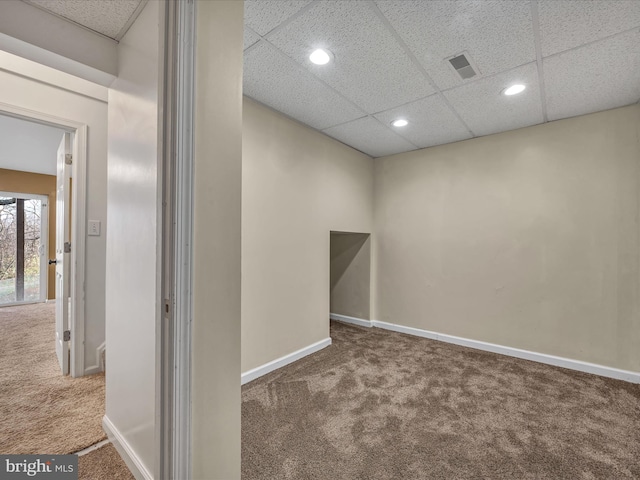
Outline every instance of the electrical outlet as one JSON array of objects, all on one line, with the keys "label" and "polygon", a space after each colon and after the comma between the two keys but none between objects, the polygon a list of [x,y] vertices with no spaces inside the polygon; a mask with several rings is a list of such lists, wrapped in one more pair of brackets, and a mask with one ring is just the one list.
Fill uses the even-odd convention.
[{"label": "electrical outlet", "polygon": [[99,236],[100,234],[100,230],[101,224],[100,226],[100,221],[93,220],[89,220],[88,223],[88,235],[91,236]]}]

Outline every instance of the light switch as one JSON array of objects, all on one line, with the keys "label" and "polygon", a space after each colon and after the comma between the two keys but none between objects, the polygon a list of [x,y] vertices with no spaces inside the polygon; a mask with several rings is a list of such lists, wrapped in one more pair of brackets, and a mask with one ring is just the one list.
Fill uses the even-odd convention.
[{"label": "light switch", "polygon": [[91,236],[99,236],[100,234],[100,227],[101,229],[100,221],[93,220],[89,220],[88,223],[88,235]]}]

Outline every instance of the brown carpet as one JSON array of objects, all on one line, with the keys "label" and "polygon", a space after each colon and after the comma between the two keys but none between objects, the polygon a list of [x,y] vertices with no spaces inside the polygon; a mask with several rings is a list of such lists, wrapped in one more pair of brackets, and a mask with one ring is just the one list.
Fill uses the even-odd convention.
[{"label": "brown carpet", "polygon": [[0,453],[5,454],[68,454],[78,451],[106,438],[101,423],[105,410],[105,395],[104,374],[99,374],[78,378],[65,377],[61,375],[55,352],[55,303],[0,308],[0,330],[3,344],[0,353]]},{"label": "brown carpet", "polygon": [[640,478],[640,386],[541,364],[377,329],[368,329],[332,322],[332,346],[242,387],[242,480],[273,479],[373,480],[380,479],[609,479]]},{"label": "brown carpet", "polygon": [[135,480],[131,473],[113,445],[110,443],[98,449],[79,457],[79,480]]}]

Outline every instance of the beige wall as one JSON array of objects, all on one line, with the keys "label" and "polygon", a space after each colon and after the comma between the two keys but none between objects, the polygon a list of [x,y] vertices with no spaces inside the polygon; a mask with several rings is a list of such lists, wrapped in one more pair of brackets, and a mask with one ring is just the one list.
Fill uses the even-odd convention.
[{"label": "beige wall", "polygon": [[192,396],[192,476],[194,480],[231,480],[240,478],[240,310],[241,230],[242,96],[243,1],[214,1],[197,1],[196,87],[195,98],[195,145],[193,291]]},{"label": "beige wall", "polygon": [[369,234],[337,232],[332,232],[330,248],[330,313],[353,317],[366,320],[370,320],[370,292],[371,240]]},{"label": "beige wall", "polygon": [[324,135],[287,118],[245,97],[243,123],[242,220],[242,372],[247,371],[329,337],[329,291],[330,231],[372,232],[373,175],[372,159]]},{"label": "beige wall", "polygon": [[[48,196],[49,200],[48,205],[48,259],[55,258],[56,238],[55,234],[56,226],[56,177],[51,175],[38,174],[34,173],[3,169],[0,169],[0,191],[35,194]],[[51,265],[48,269],[47,299],[55,299],[55,269]]]},{"label": "beige wall", "polygon": [[640,106],[636,105],[453,144],[376,159],[376,217],[377,319],[378,320],[636,371],[640,370],[639,251]]}]

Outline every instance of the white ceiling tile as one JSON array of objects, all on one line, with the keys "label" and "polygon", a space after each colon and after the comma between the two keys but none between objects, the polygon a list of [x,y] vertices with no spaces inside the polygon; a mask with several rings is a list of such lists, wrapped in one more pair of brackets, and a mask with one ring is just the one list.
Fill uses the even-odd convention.
[{"label": "white ceiling tile", "polygon": [[640,1],[636,0],[563,1],[553,0],[539,0],[539,18],[542,54],[546,56],[573,48],[636,27],[640,27]]},{"label": "white ceiling tile", "polygon": [[[547,117],[552,120],[626,105],[640,100],[640,0],[452,0],[292,1],[246,0],[246,25],[245,40],[245,65],[245,93],[255,99],[376,157],[408,150],[461,140],[473,135],[487,135],[544,122],[534,41],[533,7],[537,5],[544,70]],[[463,81],[446,60],[461,53],[467,53],[479,76]],[[308,55],[314,48],[328,48],[335,56],[335,61],[323,67],[309,63]],[[500,95],[501,90],[518,81],[529,86],[523,94],[511,97]],[[410,119],[410,126],[396,131],[389,123],[398,115]],[[436,93],[424,74],[425,69],[443,94]],[[265,35],[266,42],[259,43],[258,34]]]},{"label": "white ceiling tile", "polygon": [[375,2],[404,41],[440,88],[444,89],[470,82],[461,79],[445,60],[466,50],[482,75],[491,75],[536,60],[530,2],[526,0],[470,0],[464,1],[380,0]]},{"label": "white ceiling tile", "polygon": [[[366,2],[324,1],[315,4],[291,22],[267,37],[269,41],[363,109],[368,113],[374,113],[430,95],[434,90],[379,18]],[[308,55],[317,48],[325,48],[331,51],[335,57],[334,61],[324,66],[313,65],[308,59]]]},{"label": "white ceiling tile", "polygon": [[363,116],[363,112],[350,104],[307,72],[294,62],[264,42],[245,52],[244,67],[244,94],[296,119],[316,129],[321,129],[349,121]]},{"label": "white ceiling tile", "polygon": [[47,10],[109,37],[116,39],[136,10],[142,0],[112,0],[108,1],[102,0],[28,0],[28,3],[35,5]]},{"label": "white ceiling tile", "polygon": [[622,106],[637,102],[640,98],[640,29],[620,35],[550,57],[543,60],[546,93],[549,119],[552,120],[574,116]]},{"label": "white ceiling tile", "polygon": [[244,49],[246,49],[260,40],[260,36],[245,26],[243,34],[244,42]]},{"label": "white ceiling tile", "polygon": [[264,36],[281,23],[286,20],[310,3],[310,0],[245,0],[244,4],[245,24],[252,28],[257,33]]},{"label": "white ceiling tile", "polygon": [[324,133],[365,153],[373,157],[379,157],[408,151],[417,149],[414,145],[397,135],[372,117],[366,117],[344,124],[324,130]]},{"label": "white ceiling tile", "polygon": [[390,125],[393,120],[400,118],[408,120],[409,124],[401,128],[397,128],[398,134],[407,139],[418,147],[423,148],[471,138],[471,135],[465,126],[449,107],[441,95],[437,94],[375,115],[384,125]]},{"label": "white ceiling tile", "polygon": [[[449,101],[472,131],[478,136],[511,130],[541,123],[543,118],[536,63],[532,63],[519,68],[455,88],[444,93]],[[525,84],[527,88],[523,93],[511,96],[505,96],[501,92],[504,88],[517,83]]]}]

